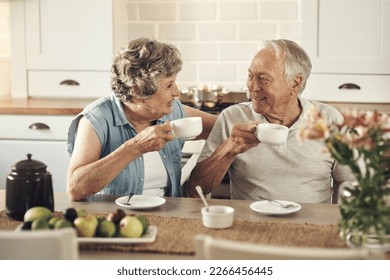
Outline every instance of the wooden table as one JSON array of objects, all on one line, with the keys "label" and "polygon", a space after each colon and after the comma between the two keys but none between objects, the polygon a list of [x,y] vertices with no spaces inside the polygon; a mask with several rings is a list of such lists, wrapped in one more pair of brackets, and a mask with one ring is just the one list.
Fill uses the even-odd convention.
[{"label": "wooden table", "polygon": [[[244,200],[233,200],[209,199],[209,205],[228,205],[235,208],[235,218],[239,218],[251,221],[263,221],[285,223],[331,224],[336,225],[339,217],[338,206],[329,204],[302,204],[302,208],[299,212],[286,216],[268,216],[262,215],[251,210],[248,206],[254,201]],[[149,210],[137,211],[125,210],[129,213],[146,213],[164,216],[179,217],[194,217],[201,218],[200,210],[203,206],[201,199],[189,198],[173,198],[167,197],[164,205]],[[95,196],[85,201],[79,202],[73,202],[69,200],[66,194],[59,192],[55,194],[55,210],[62,211],[69,207],[83,208],[89,212],[96,213],[106,213],[111,212],[119,207],[114,203],[116,196]],[[88,251],[80,250],[80,259],[194,259],[193,255],[176,255],[144,253],[134,253],[103,251]],[[0,210],[5,210],[5,191],[0,189]]]}]

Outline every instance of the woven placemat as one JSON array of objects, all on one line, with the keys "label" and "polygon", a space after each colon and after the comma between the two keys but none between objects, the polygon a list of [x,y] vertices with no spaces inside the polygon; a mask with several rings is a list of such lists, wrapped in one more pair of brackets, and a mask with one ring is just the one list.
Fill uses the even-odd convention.
[{"label": "woven placemat", "polygon": [[[80,249],[85,250],[103,250],[133,252],[150,252],[172,254],[194,254],[195,248],[194,237],[198,234],[205,234],[224,239],[256,243],[267,244],[290,246],[313,247],[341,248],[346,247],[344,242],[339,237],[339,231],[336,225],[295,224],[291,223],[255,222],[237,219],[236,218],[231,228],[221,230],[204,228],[200,218],[193,218],[169,217],[144,214],[149,220],[151,225],[157,226],[157,236],[156,241],[152,243],[134,244],[112,244],[98,243],[80,244]],[[0,229],[13,230],[21,223],[19,222],[10,220],[3,210],[0,214]],[[106,214],[97,214],[101,216]]]}]

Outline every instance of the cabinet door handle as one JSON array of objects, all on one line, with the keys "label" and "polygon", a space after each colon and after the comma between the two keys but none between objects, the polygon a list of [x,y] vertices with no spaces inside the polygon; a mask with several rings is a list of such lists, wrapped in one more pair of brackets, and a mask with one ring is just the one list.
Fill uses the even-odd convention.
[{"label": "cabinet door handle", "polygon": [[78,86],[80,85],[79,82],[75,81],[76,80],[66,79],[68,80],[64,80],[60,82],[60,85],[73,86]]},{"label": "cabinet door handle", "polygon": [[49,126],[43,123],[34,123],[30,125],[29,128],[29,129],[36,130],[49,130],[50,128]]},{"label": "cabinet door handle", "polygon": [[359,90],[361,89],[359,85],[352,83],[345,83],[341,85],[340,84],[339,89],[344,90],[344,89],[348,90],[351,89],[355,89]]}]

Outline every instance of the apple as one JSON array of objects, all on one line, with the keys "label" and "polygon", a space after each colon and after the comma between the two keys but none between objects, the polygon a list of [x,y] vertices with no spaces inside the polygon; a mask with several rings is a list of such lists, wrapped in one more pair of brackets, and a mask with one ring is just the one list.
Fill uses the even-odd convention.
[{"label": "apple", "polygon": [[51,229],[53,229],[55,227],[55,223],[59,220],[61,219],[57,217],[55,217],[54,216],[50,218],[48,222]]},{"label": "apple", "polygon": [[72,228],[73,226],[72,222],[69,221],[69,220],[62,218],[61,218],[57,220],[54,225],[54,229],[67,228]]},{"label": "apple", "polygon": [[32,230],[38,230],[49,229],[50,227],[48,223],[47,219],[43,218],[44,219],[36,219],[32,222],[31,229]]},{"label": "apple", "polygon": [[78,234],[78,236],[83,237],[94,237],[97,229],[98,223],[98,219],[93,215],[89,214],[81,217],[77,217],[74,221],[74,226],[76,227]]},{"label": "apple", "polygon": [[36,206],[27,210],[24,215],[24,222],[28,222],[29,221],[33,222],[35,220],[39,219],[43,219],[47,221],[52,217],[52,211],[45,207],[37,206]]},{"label": "apple", "polygon": [[125,237],[130,237],[134,238],[139,237],[142,235],[143,231],[143,226],[139,219],[133,216],[127,216],[123,218],[122,218],[119,224],[119,226],[120,234]]},{"label": "apple", "polygon": [[116,226],[114,222],[106,220],[104,220],[100,222],[98,226],[97,231],[98,236],[103,237],[112,237],[115,235],[116,231]]},{"label": "apple", "polygon": [[136,215],[138,216],[134,216],[142,223],[143,227],[143,233],[141,234],[145,234],[148,230],[149,226],[149,222],[147,218],[145,216],[141,215]]},{"label": "apple", "polygon": [[81,208],[77,208],[75,209],[77,213],[77,217],[83,217],[88,215],[86,214],[88,214],[86,210]]}]

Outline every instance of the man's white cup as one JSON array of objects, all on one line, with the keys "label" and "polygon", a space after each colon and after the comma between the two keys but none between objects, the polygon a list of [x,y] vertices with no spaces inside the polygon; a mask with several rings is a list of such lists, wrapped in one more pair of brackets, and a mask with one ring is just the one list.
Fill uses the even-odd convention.
[{"label": "man's white cup", "polygon": [[259,139],[261,143],[272,145],[280,145],[286,143],[288,136],[289,128],[286,126],[277,124],[269,123],[260,123],[257,127],[256,135],[258,139]]},{"label": "man's white cup", "polygon": [[185,140],[193,139],[200,135],[203,129],[202,122],[202,118],[200,117],[187,117],[189,118],[184,118],[175,120],[171,122],[172,132],[175,137],[178,138]]}]

